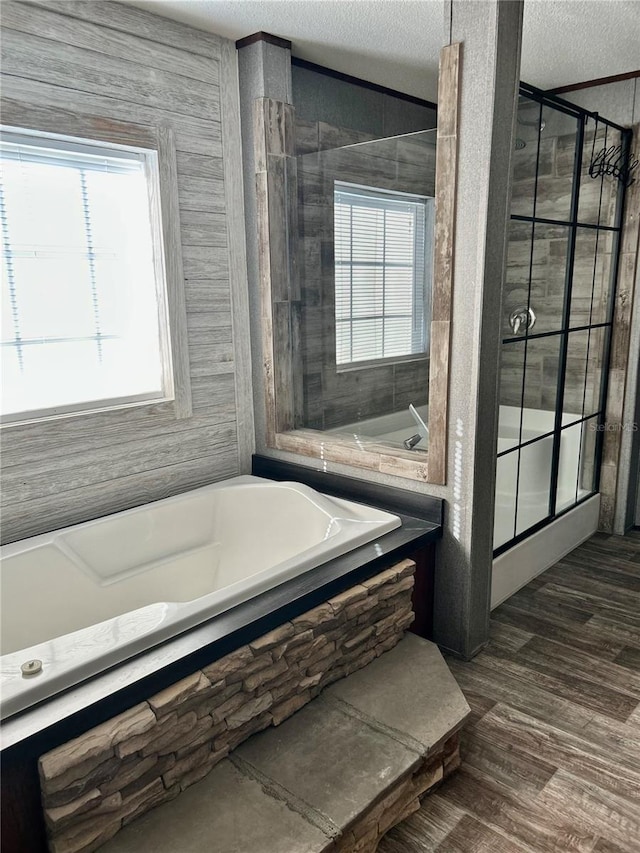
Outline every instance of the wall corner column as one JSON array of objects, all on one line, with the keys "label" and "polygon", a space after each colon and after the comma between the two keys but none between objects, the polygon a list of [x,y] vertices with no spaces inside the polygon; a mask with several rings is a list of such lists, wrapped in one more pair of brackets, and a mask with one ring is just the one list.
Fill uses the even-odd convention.
[{"label": "wall corner column", "polygon": [[258,239],[254,114],[254,104],[257,99],[267,98],[291,104],[292,100],[291,56],[291,43],[281,38],[265,33],[257,33],[237,42],[238,55],[244,186],[247,260],[254,404],[254,416],[257,452],[264,452],[266,448],[267,422],[265,400],[265,372],[263,362],[261,291]]},{"label": "wall corner column", "polygon": [[492,559],[496,452],[499,397],[500,323],[511,193],[511,163],[519,82],[523,0],[453,0],[445,3],[445,43],[462,42],[462,60],[458,136],[458,188],[455,221],[454,276],[450,375],[449,448],[447,471],[448,500],[446,526],[436,577],[434,639],[443,647],[464,658],[471,658],[488,641]]}]

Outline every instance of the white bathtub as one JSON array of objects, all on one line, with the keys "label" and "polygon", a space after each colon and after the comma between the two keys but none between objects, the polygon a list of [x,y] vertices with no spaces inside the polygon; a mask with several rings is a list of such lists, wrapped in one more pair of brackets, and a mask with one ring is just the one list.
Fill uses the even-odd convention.
[{"label": "white bathtub", "polygon": [[[371,418],[363,419],[329,430],[330,433],[348,435],[354,437],[359,444],[378,443],[387,443],[395,447],[403,447],[403,442],[412,436],[419,433],[419,427],[407,408],[403,410]],[[428,424],[428,405],[417,407],[417,411],[424,422]],[[428,448],[428,442],[423,440],[412,449],[426,451]]]},{"label": "white bathtub", "polygon": [[[397,528],[402,523],[397,516],[355,503],[325,496],[299,483],[277,483],[250,476],[243,476],[99,519],[4,546],[0,551],[2,606],[1,638],[2,718],[9,716],[284,582]],[[43,662],[39,674],[23,675],[21,665],[33,660]]]}]

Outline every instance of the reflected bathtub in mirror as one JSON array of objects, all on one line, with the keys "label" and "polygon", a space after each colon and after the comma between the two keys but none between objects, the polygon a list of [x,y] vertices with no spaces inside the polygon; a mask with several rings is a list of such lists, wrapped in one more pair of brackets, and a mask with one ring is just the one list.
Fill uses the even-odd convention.
[{"label": "reflected bathtub in mirror", "polygon": [[427,405],[422,406],[417,409],[411,405],[406,409],[400,411],[361,420],[330,430],[334,434],[352,438],[356,442],[363,446],[368,444],[387,445],[391,448],[426,451],[428,447],[428,428],[426,424],[428,417],[428,409]]}]

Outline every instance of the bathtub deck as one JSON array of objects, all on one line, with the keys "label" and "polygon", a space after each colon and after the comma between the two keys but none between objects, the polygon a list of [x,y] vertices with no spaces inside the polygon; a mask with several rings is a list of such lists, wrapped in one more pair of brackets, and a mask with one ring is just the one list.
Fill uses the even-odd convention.
[{"label": "bathtub deck", "polygon": [[380,844],[379,853],[446,853],[471,850],[494,853],[534,853],[580,851],[587,853],[636,853],[640,848],[640,532],[623,537],[596,535],[493,611],[490,646],[470,663],[447,660],[474,713],[462,736],[462,768],[409,819],[391,831]]}]

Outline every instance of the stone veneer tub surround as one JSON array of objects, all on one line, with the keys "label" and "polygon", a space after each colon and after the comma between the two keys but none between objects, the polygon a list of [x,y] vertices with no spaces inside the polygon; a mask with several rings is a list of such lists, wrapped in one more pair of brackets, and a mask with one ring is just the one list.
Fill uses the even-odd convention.
[{"label": "stone veneer tub surround", "polygon": [[360,669],[396,645],[413,620],[412,599],[415,564],[408,559],[333,597],[177,682],[123,713],[42,756],[39,763],[44,813],[52,853],[89,853],[132,820],[162,802],[171,799],[202,778],[232,750],[252,734],[271,725],[278,725],[318,695],[324,687]]},{"label": "stone veneer tub surround", "polygon": [[214,768],[206,778],[179,797],[128,825],[103,847],[104,853],[140,853],[141,849],[162,853],[232,853],[375,853],[381,837],[394,825],[419,808],[420,800],[459,766],[458,733],[471,711],[435,644],[409,633],[394,648],[360,670],[328,687],[320,697],[280,725],[255,735]]},{"label": "stone veneer tub surround", "polygon": [[[430,619],[430,583],[424,579],[424,572],[432,578],[435,556],[434,545],[442,536],[442,500],[412,494],[403,490],[363,483],[365,490],[373,489],[370,497],[357,491],[358,480],[327,475],[327,492],[348,498],[352,488],[352,498],[384,508],[387,495],[389,509],[401,516],[403,526],[377,540],[329,562],[303,577],[292,580],[178,637],[17,716],[4,721],[0,734],[3,761],[2,836],[6,849],[42,850],[44,835],[37,764],[38,756],[130,708],[189,674],[321,603],[331,597],[410,556],[420,563],[416,576],[416,613],[421,607],[427,611],[426,624]],[[420,631],[429,636],[428,627]]]}]

